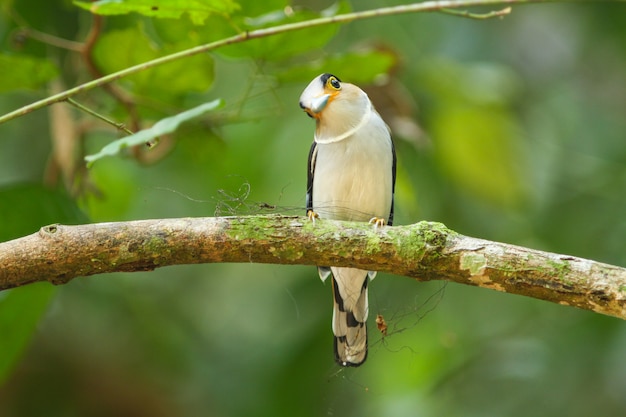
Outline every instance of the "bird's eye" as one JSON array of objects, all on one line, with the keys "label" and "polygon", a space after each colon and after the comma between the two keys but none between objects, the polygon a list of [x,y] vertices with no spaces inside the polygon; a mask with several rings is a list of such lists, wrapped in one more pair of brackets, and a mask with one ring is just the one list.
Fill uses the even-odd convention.
[{"label": "bird's eye", "polygon": [[331,88],[335,90],[339,90],[341,89],[341,85],[339,81],[336,77],[330,77],[327,82],[327,85]]}]

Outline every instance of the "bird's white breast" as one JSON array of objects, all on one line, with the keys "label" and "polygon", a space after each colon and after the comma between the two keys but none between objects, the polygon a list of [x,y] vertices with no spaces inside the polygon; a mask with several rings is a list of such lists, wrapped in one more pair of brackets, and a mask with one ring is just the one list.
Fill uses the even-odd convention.
[{"label": "bird's white breast", "polygon": [[387,126],[374,110],[369,121],[352,135],[340,141],[332,143],[318,143],[313,184],[313,208],[321,217],[340,220],[369,221],[373,216],[387,220],[390,213],[392,198],[392,169],[393,159],[391,138]]}]

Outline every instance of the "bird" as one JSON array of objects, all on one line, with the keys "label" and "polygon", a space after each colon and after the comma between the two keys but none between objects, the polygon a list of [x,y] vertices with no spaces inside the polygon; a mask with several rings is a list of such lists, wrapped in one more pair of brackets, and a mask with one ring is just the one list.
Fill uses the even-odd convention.
[{"label": "bird", "polygon": [[[343,82],[333,74],[323,73],[312,80],[299,97],[299,105],[316,123],[314,138],[308,157],[306,203],[307,215],[314,223],[316,218],[337,220],[371,222],[377,228],[393,224],[396,171],[396,153],[389,128],[375,109],[367,94],[355,85]],[[324,283],[331,276],[333,299],[332,329],[334,334],[334,359],[342,367],[356,367],[365,362],[367,355],[368,282],[375,278],[376,272],[344,267],[318,266],[319,276]]]}]

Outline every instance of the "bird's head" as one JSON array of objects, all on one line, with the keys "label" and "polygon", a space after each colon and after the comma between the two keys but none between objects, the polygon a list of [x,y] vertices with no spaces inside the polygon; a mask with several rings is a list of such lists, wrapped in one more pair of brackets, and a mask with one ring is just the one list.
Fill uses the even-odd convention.
[{"label": "bird's head", "polygon": [[366,93],[355,85],[341,82],[340,78],[328,73],[324,73],[312,80],[300,97],[300,107],[311,117],[316,119],[317,127],[316,138],[339,136],[359,125],[372,110],[370,101]]}]

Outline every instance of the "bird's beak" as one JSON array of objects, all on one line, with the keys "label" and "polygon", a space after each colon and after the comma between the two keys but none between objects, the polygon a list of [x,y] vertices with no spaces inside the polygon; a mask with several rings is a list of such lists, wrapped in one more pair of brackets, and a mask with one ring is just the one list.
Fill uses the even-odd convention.
[{"label": "bird's beak", "polygon": [[324,95],[314,98],[311,102],[311,106],[310,108],[312,112],[316,114],[321,112],[326,106],[329,102],[330,94],[324,94]]},{"label": "bird's beak", "polygon": [[309,116],[313,117],[317,117],[320,112],[326,107],[329,101],[331,94],[324,94],[320,96],[313,98],[309,103],[305,103],[301,102],[300,105],[308,114]]}]

